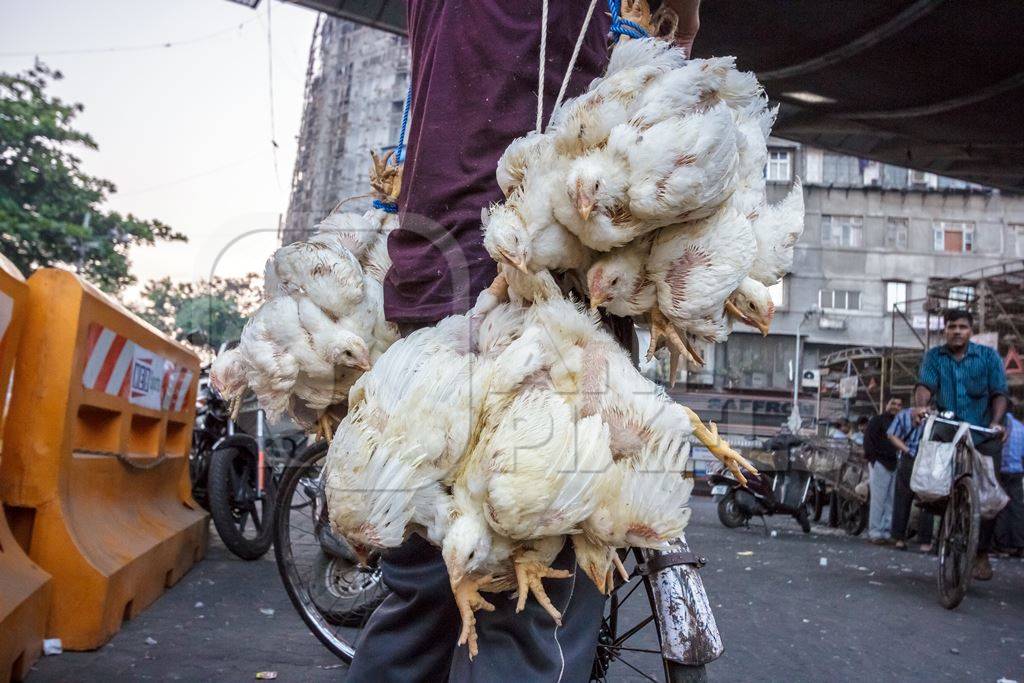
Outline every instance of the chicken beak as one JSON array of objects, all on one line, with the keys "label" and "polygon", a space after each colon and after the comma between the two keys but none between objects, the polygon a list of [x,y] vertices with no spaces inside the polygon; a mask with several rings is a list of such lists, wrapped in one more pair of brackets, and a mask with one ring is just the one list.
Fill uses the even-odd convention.
[{"label": "chicken beak", "polygon": [[577,197],[575,204],[579,216],[585,221],[589,219],[594,207],[594,202],[591,198],[584,194],[580,193]]},{"label": "chicken beak", "polygon": [[750,315],[744,312],[731,300],[727,300],[725,304],[725,311],[732,317],[739,320],[744,323],[759,330],[763,336],[767,336],[770,331],[770,322]]},{"label": "chicken beak", "polygon": [[371,362],[368,358],[364,358],[359,361],[356,366],[358,369],[367,372],[371,370],[372,366]]},{"label": "chicken beak", "polygon": [[765,321],[755,320],[752,324],[759,330],[760,330],[763,336],[768,336],[770,329],[770,323]]},{"label": "chicken beak", "polygon": [[590,310],[596,310],[604,303],[608,300],[608,296],[602,293],[592,292],[590,300]]},{"label": "chicken beak", "polygon": [[510,263],[518,270],[524,274],[530,275],[531,273],[523,259],[510,259]]}]

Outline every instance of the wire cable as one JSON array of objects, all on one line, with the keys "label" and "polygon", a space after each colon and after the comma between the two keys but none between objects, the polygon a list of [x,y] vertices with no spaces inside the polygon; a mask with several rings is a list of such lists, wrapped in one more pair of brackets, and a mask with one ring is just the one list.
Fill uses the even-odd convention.
[{"label": "wire cable", "polygon": [[232,26],[209,34],[179,41],[169,41],[145,45],[127,46],[116,46],[101,48],[91,48],[18,52],[0,52],[0,57],[20,57],[91,54],[143,51],[178,47],[190,45],[206,41],[235,31],[239,31],[256,19],[250,18],[240,23]]},{"label": "wire cable", "polygon": [[278,159],[278,144],[276,140],[276,129],[274,103],[273,52],[271,11],[272,1],[268,1],[266,5],[267,33],[268,81],[269,113],[272,151],[275,181],[280,192],[281,186]]}]

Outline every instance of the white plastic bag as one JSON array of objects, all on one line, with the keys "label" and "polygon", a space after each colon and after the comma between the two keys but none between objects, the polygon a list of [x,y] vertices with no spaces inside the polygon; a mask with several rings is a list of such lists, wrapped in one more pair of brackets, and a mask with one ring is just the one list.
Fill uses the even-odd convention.
[{"label": "white plastic bag", "polygon": [[982,519],[993,519],[1011,500],[1002,488],[997,478],[992,457],[981,454],[971,446],[975,458],[973,476],[977,484],[979,495],[979,503],[980,511]]},{"label": "white plastic bag", "polygon": [[926,423],[915,460],[910,482],[910,488],[920,498],[925,501],[933,501],[950,496],[953,473],[953,462],[956,449],[955,445],[970,429],[966,423],[961,425],[953,439],[949,443],[933,441],[931,437],[934,420],[930,418]]}]

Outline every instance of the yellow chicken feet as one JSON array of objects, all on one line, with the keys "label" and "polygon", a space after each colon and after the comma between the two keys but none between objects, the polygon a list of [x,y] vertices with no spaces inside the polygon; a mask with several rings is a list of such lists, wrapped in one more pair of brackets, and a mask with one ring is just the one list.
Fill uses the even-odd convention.
[{"label": "yellow chicken feet", "polygon": [[691,346],[683,338],[672,324],[656,306],[649,312],[651,340],[646,357],[648,361],[652,359],[656,351],[664,344],[669,350],[670,356],[670,370],[671,384],[674,385],[677,373],[680,355],[685,355],[688,359],[697,364],[698,360],[691,351]]},{"label": "yellow chicken feet", "polygon": [[538,602],[559,626],[561,624],[561,614],[555,607],[547,595],[542,583],[542,578],[569,578],[573,575],[571,571],[554,569],[540,562],[516,560],[514,564],[514,568],[518,586],[518,599],[516,609],[517,614],[524,609],[528,595],[532,593]]},{"label": "yellow chicken feet", "polygon": [[499,272],[487,289],[499,302],[507,302],[509,298],[508,293],[509,285],[506,277],[503,273]]},{"label": "yellow chicken feet", "polygon": [[612,554],[612,561],[620,576],[624,582],[629,582],[630,576],[617,552],[613,551]]},{"label": "yellow chicken feet", "polygon": [[490,612],[495,610],[494,606],[480,595],[480,589],[492,581],[493,575],[488,575],[481,577],[467,576],[457,583],[452,583],[452,589],[462,622],[462,628],[457,645],[468,645],[470,660],[478,654],[477,635],[475,625],[476,621],[474,612],[480,609]]},{"label": "yellow chicken feet", "polygon": [[710,428],[704,425],[697,414],[687,407],[683,406],[691,422],[694,434],[708,450],[728,468],[742,485],[746,485],[748,479],[742,474],[741,467],[755,475],[759,474],[757,470],[750,462],[729,446],[727,442],[719,436],[715,422],[710,422]]}]

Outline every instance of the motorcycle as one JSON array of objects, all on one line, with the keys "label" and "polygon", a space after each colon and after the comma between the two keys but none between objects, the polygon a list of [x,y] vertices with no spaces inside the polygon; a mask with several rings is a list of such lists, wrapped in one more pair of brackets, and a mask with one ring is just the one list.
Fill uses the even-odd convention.
[{"label": "motorcycle", "polygon": [[810,533],[810,521],[814,506],[814,492],[812,488],[812,474],[805,469],[794,467],[794,452],[798,443],[786,443],[779,449],[785,452],[785,467],[774,471],[764,471],[757,477],[747,475],[747,485],[742,485],[730,471],[723,467],[709,474],[712,496],[716,500],[719,519],[726,528],[735,528],[747,524],[753,516],[763,517],[778,514],[790,515],[795,519],[804,533]]},{"label": "motorcycle", "polygon": [[189,457],[189,471],[193,499],[206,510],[210,510],[207,485],[211,457],[216,445],[228,432],[229,411],[228,406],[209,382],[209,364],[201,369],[196,399],[196,414]]}]

